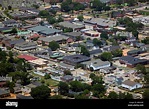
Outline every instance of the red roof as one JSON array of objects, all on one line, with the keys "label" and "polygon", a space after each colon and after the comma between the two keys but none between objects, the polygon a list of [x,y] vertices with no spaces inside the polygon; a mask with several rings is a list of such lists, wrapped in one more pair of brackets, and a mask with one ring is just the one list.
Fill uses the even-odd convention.
[{"label": "red roof", "polygon": [[34,60],[38,58],[28,55],[19,55],[18,58],[22,58],[28,61],[30,60]]}]

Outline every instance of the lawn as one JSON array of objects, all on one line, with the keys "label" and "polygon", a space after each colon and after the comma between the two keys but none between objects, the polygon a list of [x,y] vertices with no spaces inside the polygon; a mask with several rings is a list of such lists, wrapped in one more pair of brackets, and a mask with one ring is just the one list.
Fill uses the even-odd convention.
[{"label": "lawn", "polygon": [[45,79],[45,84],[48,84],[50,86],[57,86],[59,82],[60,81],[56,81],[51,79],[47,79],[46,81]]}]

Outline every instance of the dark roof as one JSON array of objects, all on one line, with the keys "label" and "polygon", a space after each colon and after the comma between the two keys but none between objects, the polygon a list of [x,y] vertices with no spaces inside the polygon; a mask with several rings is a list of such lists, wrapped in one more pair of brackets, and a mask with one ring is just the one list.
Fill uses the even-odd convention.
[{"label": "dark roof", "polygon": [[129,56],[124,56],[119,59],[127,62],[127,63],[132,64],[136,64],[146,62],[149,60],[143,59],[135,58],[131,56],[127,55]]},{"label": "dark roof", "polygon": [[62,79],[67,80],[72,80],[73,78],[74,77],[70,75],[66,75],[62,77]]},{"label": "dark roof", "polygon": [[121,48],[119,47],[121,46],[117,46],[111,45],[113,46],[107,46],[103,47],[103,50],[109,51],[113,51]]},{"label": "dark roof", "polygon": [[24,39],[19,39],[17,40],[13,40],[8,43],[12,44],[16,44],[24,42]]},{"label": "dark roof", "polygon": [[133,86],[137,84],[140,84],[133,81],[127,80],[122,83],[123,84],[130,86]]},{"label": "dark roof", "polygon": [[12,19],[10,19],[6,21],[1,22],[4,24],[17,23],[16,20]]},{"label": "dark roof", "polygon": [[80,36],[81,36],[81,32],[69,32],[67,33],[63,33],[63,35],[70,36],[75,36],[73,37]]},{"label": "dark roof", "polygon": [[5,90],[1,89],[0,90],[0,95],[10,94],[9,93],[9,92]]},{"label": "dark roof", "polygon": [[2,27],[1,29],[0,27],[0,31],[4,31],[11,30],[13,28],[11,27]]},{"label": "dark roof", "polygon": [[43,84],[40,82],[37,81],[30,83],[34,85],[37,86],[41,86]]},{"label": "dark roof", "polygon": [[89,51],[90,55],[99,54],[97,53],[102,53],[102,50],[101,49],[97,49],[95,50]]},{"label": "dark roof", "polygon": [[69,61],[73,63],[78,63],[90,60],[90,57],[84,56],[85,55],[75,54],[77,55],[72,55],[66,56],[63,58],[64,60]]},{"label": "dark roof", "polygon": [[26,96],[19,94],[17,94],[16,97],[18,99],[35,99],[31,96]]}]

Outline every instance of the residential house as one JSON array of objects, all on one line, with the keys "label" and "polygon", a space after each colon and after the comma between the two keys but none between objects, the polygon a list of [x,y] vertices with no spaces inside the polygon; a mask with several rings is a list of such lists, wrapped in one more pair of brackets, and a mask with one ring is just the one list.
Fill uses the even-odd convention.
[{"label": "residential house", "polygon": [[4,26],[5,27],[20,27],[21,25],[22,24],[13,19],[10,19],[2,22]]},{"label": "residential house", "polygon": [[31,96],[26,96],[21,94],[17,94],[16,97],[16,99],[35,99]]},{"label": "residential house", "polygon": [[83,55],[77,54],[75,55],[64,56],[63,61],[64,63],[69,64],[74,66],[82,62],[89,61],[90,59],[91,58]]},{"label": "residential house", "polygon": [[[87,69],[93,70],[96,71],[94,70],[99,70],[103,68],[110,67],[111,65],[112,64],[108,61],[102,61],[99,59],[95,59],[97,60],[93,60],[80,63],[83,64]],[[91,69],[91,68],[92,68],[93,69]]]},{"label": "residential house", "polygon": [[111,20],[109,19],[97,18],[93,18],[89,20],[84,20],[85,23],[94,24],[92,25],[97,25],[97,27],[102,28],[110,28],[116,26],[116,21]]},{"label": "residential house", "polygon": [[60,79],[65,82],[68,82],[73,81],[74,77],[70,75],[66,75],[60,78]]},{"label": "residential house", "polygon": [[85,26],[83,25],[77,25],[67,21],[63,21],[65,22],[60,22],[59,25],[65,28],[69,28],[73,29],[73,32],[78,32],[80,30],[85,28]]},{"label": "residential house", "polygon": [[61,33],[61,30],[54,29],[50,28],[48,28],[45,26],[37,26],[29,28],[28,29],[30,32],[37,33],[44,36],[47,36],[59,34]]},{"label": "residential house", "polygon": [[36,44],[32,42],[21,42],[23,43],[19,43],[14,45],[14,49],[16,49],[20,51],[22,51],[35,50],[37,48],[37,44]]},{"label": "residential house", "polygon": [[144,86],[141,84],[133,81],[127,80],[125,81],[121,84],[122,87],[127,89],[131,91],[132,90],[139,88],[142,88]]},{"label": "residential house", "polygon": [[114,51],[120,49],[120,46],[112,45],[108,46],[105,46],[100,49],[104,52],[109,52]]},{"label": "residential house", "polygon": [[36,81],[34,82],[33,82],[27,85],[22,88],[21,89],[23,93],[30,93],[32,88],[35,88],[42,85],[42,83]]},{"label": "residential house", "polygon": [[81,38],[82,33],[80,32],[69,32],[65,33],[62,33],[62,35],[64,35],[74,40],[75,42],[77,38],[79,35]]},{"label": "residential house", "polygon": [[145,59],[141,59],[130,56],[123,56],[119,58],[119,62],[122,64],[128,65],[126,66],[129,67],[134,67],[138,64],[140,64],[145,65],[149,63],[149,60]]},{"label": "residential house", "polygon": [[45,45],[49,45],[49,42],[55,41],[60,44],[68,43],[73,42],[73,39],[70,38],[62,35],[56,35],[58,36],[44,37],[40,37],[38,40],[38,44],[42,44],[44,42]]},{"label": "residential house", "polygon": [[90,55],[90,57],[95,57],[99,56],[102,52],[102,50],[100,49],[94,49],[89,51]]},{"label": "residential house", "polygon": [[61,62],[60,62],[58,66],[63,69],[68,70],[72,70],[70,71],[74,70],[74,66],[72,66],[72,65]]},{"label": "residential house", "polygon": [[147,50],[145,49],[140,48],[140,49],[131,50],[127,52],[127,55],[134,56],[138,56],[139,54],[147,52]]},{"label": "residential house", "polygon": [[10,92],[9,91],[4,89],[0,89],[0,98],[4,98],[10,96]]}]

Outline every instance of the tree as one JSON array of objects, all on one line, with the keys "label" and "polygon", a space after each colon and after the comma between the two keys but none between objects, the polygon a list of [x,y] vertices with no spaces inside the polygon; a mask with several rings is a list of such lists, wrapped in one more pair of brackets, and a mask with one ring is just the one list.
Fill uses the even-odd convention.
[{"label": "tree", "polygon": [[42,10],[39,12],[39,16],[44,17],[45,17],[49,16],[49,12],[46,10]]},{"label": "tree", "polygon": [[51,89],[46,86],[42,85],[40,86],[35,87],[37,88],[33,88],[31,89],[31,93],[30,93],[33,98],[36,99],[48,99],[50,97]]},{"label": "tree", "polygon": [[144,74],[146,74],[146,69],[144,65],[138,64],[137,63],[136,68],[137,72]]},{"label": "tree", "polygon": [[11,31],[11,33],[17,33],[17,29],[15,28],[14,27]]},{"label": "tree", "polygon": [[61,17],[63,16],[59,16],[57,20],[57,22],[63,22],[65,20]]},{"label": "tree", "polygon": [[142,97],[143,95],[143,99],[149,99],[149,89],[147,89],[143,92]]},{"label": "tree", "polygon": [[63,99],[61,95],[54,95],[49,98],[51,99]]},{"label": "tree", "polygon": [[9,87],[10,92],[13,93],[14,93],[14,86],[15,86],[14,82],[7,81],[6,83],[6,87]]},{"label": "tree", "polygon": [[100,38],[103,39],[108,39],[108,34],[106,32],[102,32],[100,35]]},{"label": "tree", "polygon": [[39,8],[39,5],[35,4],[34,4],[31,6],[37,9]]},{"label": "tree", "polygon": [[83,15],[79,15],[76,17],[80,20],[78,21],[83,21],[84,18]]},{"label": "tree", "polygon": [[12,10],[12,8],[9,4],[8,9],[8,10]]},{"label": "tree", "polygon": [[95,84],[103,84],[104,82],[102,76],[98,77],[99,76],[94,76],[92,79],[91,85],[93,86]]},{"label": "tree", "polygon": [[100,57],[102,61],[111,61],[112,59],[112,54],[109,52],[105,52],[101,54]]},{"label": "tree", "polygon": [[122,55],[122,50],[120,49],[118,49],[111,52],[113,56],[114,57],[121,57]]},{"label": "tree", "polygon": [[123,99],[133,99],[133,95],[127,92],[125,95],[125,98]]},{"label": "tree", "polygon": [[71,82],[70,83],[70,88],[72,91],[77,92],[83,91],[83,86],[81,82],[77,81],[73,81]]},{"label": "tree", "polygon": [[90,54],[87,48],[83,45],[79,45],[80,48],[81,46],[81,53],[86,56],[90,56]]},{"label": "tree", "polygon": [[101,84],[95,84],[92,86],[92,90],[97,92],[98,94],[106,92],[105,91],[105,87]]},{"label": "tree", "polygon": [[79,41],[83,38],[81,36],[76,36],[76,41]]},{"label": "tree", "polygon": [[134,36],[135,37],[138,39],[138,34],[140,33],[136,30],[133,30],[132,33]]},{"label": "tree", "polygon": [[99,46],[99,48],[102,44],[102,42],[96,38],[93,39],[93,43],[95,46]]},{"label": "tree", "polygon": [[60,81],[58,85],[58,90],[60,94],[65,95],[68,93],[69,89],[69,87],[67,83],[63,82]]},{"label": "tree", "polygon": [[49,23],[49,24],[53,24],[56,23],[56,19],[53,17],[49,16],[48,15],[47,20]]},{"label": "tree", "polygon": [[70,70],[64,70],[64,74],[67,75],[72,75]]},{"label": "tree", "polygon": [[111,99],[118,99],[118,94],[115,92],[113,91],[109,93],[108,98]]},{"label": "tree", "polygon": [[123,4],[123,0],[116,0],[116,3],[119,5]]},{"label": "tree", "polygon": [[59,44],[55,41],[51,41],[50,43],[49,41],[49,49],[50,47],[52,51],[54,51],[58,49],[59,48],[60,48]]},{"label": "tree", "polygon": [[68,12],[71,10],[70,6],[68,5],[71,5],[67,2],[62,2],[61,5],[61,11]]},{"label": "tree", "polygon": [[44,79],[50,79],[51,78],[50,74],[45,74]]},{"label": "tree", "polygon": [[147,37],[143,39],[142,42],[142,43],[147,44],[149,44],[149,37]]},{"label": "tree", "polygon": [[146,84],[149,84],[149,73],[144,76],[144,81],[145,79]]},{"label": "tree", "polygon": [[97,76],[93,73],[91,73],[89,77],[89,78],[93,79],[93,77]]},{"label": "tree", "polygon": [[76,99],[89,99],[86,95],[82,94],[78,94],[80,95],[76,95],[75,98]]}]

